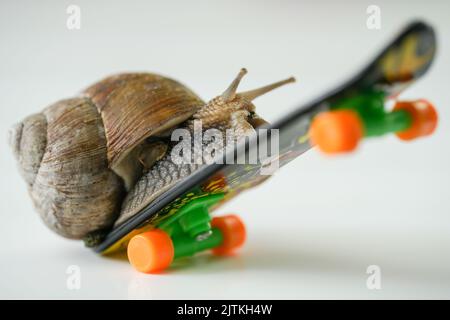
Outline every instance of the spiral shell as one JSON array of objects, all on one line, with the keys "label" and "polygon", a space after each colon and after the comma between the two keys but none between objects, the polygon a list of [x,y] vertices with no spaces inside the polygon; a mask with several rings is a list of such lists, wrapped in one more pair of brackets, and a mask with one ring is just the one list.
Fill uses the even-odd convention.
[{"label": "spiral shell", "polygon": [[20,172],[27,184],[34,205],[47,226],[64,237],[80,239],[95,231],[111,228],[118,215],[126,192],[142,172],[142,168],[137,160],[135,151],[148,137],[168,130],[189,118],[203,102],[190,90],[176,81],[154,74],[138,73],[134,74],[121,74],[104,79],[85,90],[80,96],[70,99],[62,100],[48,107],[41,112],[28,117],[11,129],[10,143],[19,165]]}]

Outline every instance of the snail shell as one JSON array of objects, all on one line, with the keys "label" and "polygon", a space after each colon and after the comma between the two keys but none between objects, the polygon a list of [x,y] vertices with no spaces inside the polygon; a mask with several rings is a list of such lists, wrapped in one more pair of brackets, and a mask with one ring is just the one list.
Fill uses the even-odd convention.
[{"label": "snail shell", "polygon": [[89,87],[75,98],[62,100],[27,118],[11,129],[10,143],[19,165],[20,172],[27,184],[34,205],[47,226],[62,236],[77,239],[84,238],[88,244],[101,240],[102,230],[109,230],[114,224],[119,225],[180,180],[186,178],[200,166],[189,164],[176,165],[169,157],[167,143],[157,139],[178,127],[192,129],[192,122],[199,119],[206,127],[219,129],[224,132],[229,128],[233,128],[237,138],[244,136],[266,122],[256,114],[252,100],[285,84],[293,82],[291,78],[249,91],[237,93],[237,86],[247,70],[242,69],[224,93],[205,104],[196,94],[180,83],[159,75],[144,73],[121,74],[109,77]]},{"label": "snail shell", "polygon": [[27,184],[34,205],[47,226],[64,237],[79,239],[94,231],[110,228],[118,216],[123,198],[127,189],[131,188],[143,169],[137,158],[138,151],[148,137],[158,135],[188,119],[203,102],[200,98],[182,84],[159,75],[142,73],[116,75],[105,79],[89,87],[77,98],[62,100],[46,108],[40,113],[29,116],[11,129],[10,142],[18,163],[20,171]]}]

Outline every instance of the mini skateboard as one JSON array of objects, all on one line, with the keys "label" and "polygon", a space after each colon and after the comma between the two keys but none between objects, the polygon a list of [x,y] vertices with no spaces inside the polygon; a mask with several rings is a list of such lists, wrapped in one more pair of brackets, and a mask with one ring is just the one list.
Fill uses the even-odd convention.
[{"label": "mini skateboard", "polygon": [[[255,137],[257,143],[246,141],[243,148],[230,151],[234,158],[248,154],[265,139],[268,144],[274,137],[269,129],[278,129],[279,153],[267,161],[260,158],[256,164],[225,164],[213,163],[202,168],[156,199],[137,214],[111,231],[94,250],[99,253],[108,254],[120,250],[127,249],[129,261],[139,271],[149,273],[165,270],[175,259],[211,249],[213,253],[220,255],[226,254],[240,247],[245,242],[245,225],[236,215],[211,218],[211,212],[220,205],[240,193],[266,180],[268,176],[262,174],[262,169],[275,159],[281,167],[315,145],[324,152],[332,154],[353,151],[363,138],[393,133],[403,140],[410,140],[431,134],[437,125],[437,114],[433,106],[425,100],[407,101],[397,101],[398,95],[427,71],[433,60],[436,49],[436,40],[433,28],[422,22],[414,22],[409,25],[365,68],[348,82],[295,111],[269,127],[261,129]],[[396,101],[393,110],[385,111],[385,105],[388,100]]]}]

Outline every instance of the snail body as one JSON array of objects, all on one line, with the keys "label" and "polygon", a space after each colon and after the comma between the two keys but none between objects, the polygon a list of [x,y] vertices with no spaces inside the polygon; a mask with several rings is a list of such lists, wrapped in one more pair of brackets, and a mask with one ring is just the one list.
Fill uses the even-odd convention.
[{"label": "snail body", "polygon": [[167,142],[167,136],[174,128],[186,128],[191,131],[194,120],[201,120],[204,128],[216,128],[222,131],[234,129],[237,138],[248,134],[256,127],[265,122],[255,114],[252,100],[261,94],[294,80],[292,78],[258,89],[237,94],[236,89],[246,71],[243,69],[223,94],[205,103],[191,90],[177,81],[158,75],[147,73],[128,73],[109,77],[89,87],[76,97],[59,101],[36,114],[29,116],[11,129],[10,143],[34,205],[44,222],[50,229],[67,238],[81,239],[93,233],[119,225],[181,179],[186,178],[201,166],[188,164],[175,164],[170,157],[171,144]]}]

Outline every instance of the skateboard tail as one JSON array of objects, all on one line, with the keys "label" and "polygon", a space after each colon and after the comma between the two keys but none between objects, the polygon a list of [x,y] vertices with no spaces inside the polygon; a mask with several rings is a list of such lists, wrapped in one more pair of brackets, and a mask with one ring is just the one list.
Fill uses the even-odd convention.
[{"label": "skateboard tail", "polygon": [[[436,51],[436,36],[434,30],[423,22],[415,22],[403,31],[354,81],[345,89],[345,93],[330,101],[327,110],[316,115],[312,120],[309,132],[311,142],[324,152],[330,154],[343,153],[355,150],[362,139],[369,137],[376,137],[391,133],[396,134],[401,140],[412,140],[433,134],[437,126],[438,118],[437,111],[432,103],[424,99],[420,99],[412,101],[398,101],[400,93],[425,73],[430,67],[434,59]],[[385,105],[388,100],[394,100],[394,109],[386,110]]]},{"label": "skateboard tail", "polygon": [[[281,167],[316,145],[323,151],[331,154],[353,151],[363,139],[394,133],[401,139],[410,140],[431,134],[436,128],[437,114],[432,104],[423,99],[412,101],[396,101],[394,109],[387,111],[385,107],[387,101],[398,97],[402,91],[427,72],[432,63],[436,50],[436,38],[432,28],[421,22],[414,22],[405,29],[365,68],[348,82],[288,115],[267,128],[279,130],[279,151],[277,158]],[[129,260],[139,271],[154,272],[168,267],[174,259],[210,249],[219,254],[228,253],[242,245],[245,240],[245,226],[235,215],[212,219],[209,214],[214,208],[245,190],[253,187],[267,179],[261,172],[262,163],[252,164],[229,164],[223,162],[209,165],[196,172],[156,199],[137,214],[109,233],[106,238],[95,250],[105,254],[128,247]],[[255,146],[247,142],[242,150],[247,156]],[[263,131],[255,138],[259,140]],[[233,154],[238,152],[237,145]]]}]

